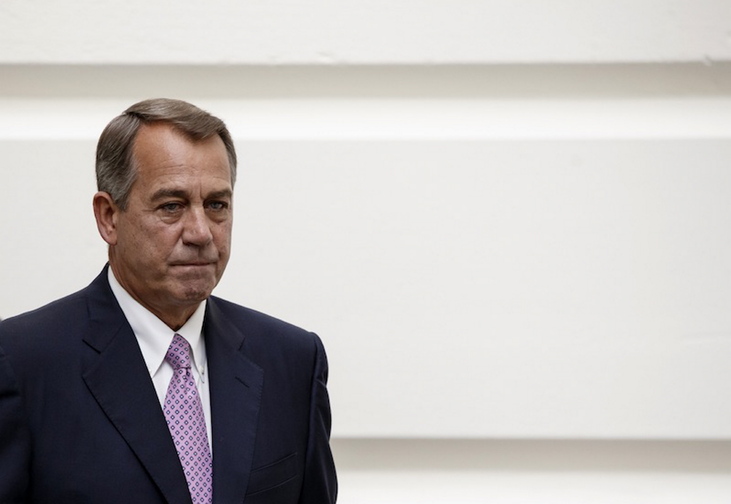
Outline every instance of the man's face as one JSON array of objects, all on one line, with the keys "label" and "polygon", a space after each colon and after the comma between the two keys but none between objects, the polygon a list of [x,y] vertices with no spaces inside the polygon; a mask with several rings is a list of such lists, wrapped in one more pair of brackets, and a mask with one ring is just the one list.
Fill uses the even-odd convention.
[{"label": "man's face", "polygon": [[114,243],[110,242],[110,263],[118,280],[132,296],[169,325],[168,318],[182,324],[202,300],[208,297],[221,278],[230,255],[232,220],[232,188],[229,161],[224,144],[218,135],[202,141],[191,141],[165,123],[142,126],[132,147],[138,175],[131,189],[126,210],[115,212],[115,230]]}]

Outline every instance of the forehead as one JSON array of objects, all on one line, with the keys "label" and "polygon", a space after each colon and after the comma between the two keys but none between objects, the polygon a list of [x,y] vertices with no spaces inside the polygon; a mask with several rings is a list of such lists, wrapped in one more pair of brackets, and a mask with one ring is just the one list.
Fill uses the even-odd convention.
[{"label": "forehead", "polygon": [[193,140],[167,123],[153,123],[141,127],[136,136],[133,147],[133,155],[138,181],[144,185],[177,184],[192,180],[223,183],[231,187],[231,175],[229,159],[224,143],[217,134],[202,140]]}]

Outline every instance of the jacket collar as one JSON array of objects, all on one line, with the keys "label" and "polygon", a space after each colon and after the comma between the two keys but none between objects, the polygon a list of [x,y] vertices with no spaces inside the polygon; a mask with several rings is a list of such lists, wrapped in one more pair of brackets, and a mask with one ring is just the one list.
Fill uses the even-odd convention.
[{"label": "jacket collar", "polygon": [[82,338],[92,351],[85,353],[82,365],[83,379],[102,410],[128,444],[168,502],[173,503],[191,503],[186,481],[160,405],[134,334],[126,320],[108,284],[106,267],[86,290],[87,304],[90,323],[88,331]]},{"label": "jacket collar", "polygon": [[210,383],[212,421],[213,473],[214,503],[243,502],[251,472],[264,377],[264,371],[245,354],[246,328],[242,320],[232,320],[221,308],[221,301],[212,296],[208,303],[204,324]]},{"label": "jacket collar", "polygon": [[[184,474],[180,466],[175,448],[146,366],[132,329],[126,320],[110,288],[107,278],[107,265],[102,272],[86,289],[87,304],[90,323],[83,340],[90,348],[83,361],[83,379],[99,405],[129,445],[169,503],[180,504],[191,502]],[[264,371],[245,354],[246,328],[241,321],[224,312],[221,301],[212,296],[208,301],[203,327],[209,371],[212,419],[213,473],[214,503],[243,502],[251,471],[264,376]]]}]

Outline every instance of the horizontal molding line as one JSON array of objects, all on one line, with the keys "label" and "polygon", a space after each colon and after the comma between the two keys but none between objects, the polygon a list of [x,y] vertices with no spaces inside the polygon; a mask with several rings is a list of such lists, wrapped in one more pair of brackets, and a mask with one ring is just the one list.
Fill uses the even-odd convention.
[{"label": "horizontal molding line", "polygon": [[[731,98],[645,100],[398,100],[234,100],[204,100],[196,103],[225,119],[235,139],[242,141],[329,141],[352,140],[375,141],[432,141],[591,140],[722,139],[731,138]],[[95,140],[107,122],[130,104],[133,100],[17,100],[0,98],[0,140],[12,141]]]},{"label": "horizontal molding line", "polygon": [[[685,135],[623,136],[574,135],[554,136],[533,136],[511,137],[487,136],[452,136],[438,135],[430,136],[426,135],[416,136],[403,135],[386,137],[374,135],[361,135],[319,136],[315,137],[282,135],[277,137],[234,136],[234,140],[237,144],[246,143],[278,143],[282,142],[307,143],[354,142],[375,143],[394,142],[417,143],[427,142],[431,143],[478,142],[497,142],[501,143],[522,142],[585,142],[589,141],[614,142],[636,141],[643,142],[668,141],[688,142],[709,141],[722,141],[731,140],[731,134],[723,135],[699,135],[691,136]],[[96,143],[98,137],[85,136],[81,137],[61,136],[22,136],[18,135],[6,136],[0,134],[0,142],[27,142],[32,143],[55,142],[73,142]]]},{"label": "horizontal molding line", "polygon": [[195,65],[159,64],[154,65],[0,64],[0,97],[19,99],[42,99],[107,100],[124,97],[168,96],[195,99],[261,100],[292,99],[435,99],[557,99],[715,97],[731,96],[731,62],[697,63],[674,63],[652,64],[447,64],[379,65]]}]

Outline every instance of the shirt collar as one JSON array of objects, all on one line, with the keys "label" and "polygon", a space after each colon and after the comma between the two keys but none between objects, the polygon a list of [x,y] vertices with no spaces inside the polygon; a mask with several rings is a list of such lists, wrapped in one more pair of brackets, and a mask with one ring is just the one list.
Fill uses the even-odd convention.
[{"label": "shirt collar", "polygon": [[108,267],[108,279],[111,289],[136,337],[145,362],[151,377],[157,373],[162,365],[169,346],[175,334],[179,334],[188,341],[192,350],[194,363],[200,377],[205,375],[206,355],[204,341],[202,337],[202,329],[207,301],[202,301],[194,313],[178,331],[174,331],[157,317],[138,302],[123,288],[114,275],[111,267]]}]

